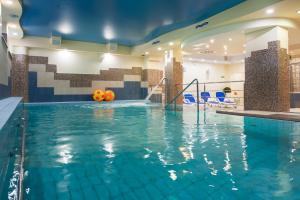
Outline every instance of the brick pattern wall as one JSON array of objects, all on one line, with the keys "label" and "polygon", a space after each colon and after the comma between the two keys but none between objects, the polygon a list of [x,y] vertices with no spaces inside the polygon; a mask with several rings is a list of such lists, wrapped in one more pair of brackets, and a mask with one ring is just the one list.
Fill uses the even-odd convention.
[{"label": "brick pattern wall", "polygon": [[142,67],[132,67],[131,69],[117,68],[112,68],[105,70],[100,70],[98,74],[80,74],[58,73],[56,64],[48,63],[48,57],[36,56],[13,55],[12,69],[13,94],[16,96],[23,96],[26,101],[33,102],[62,101],[80,101],[91,100],[91,94],[94,89],[110,89],[115,91],[117,99],[121,100],[138,99],[144,99],[148,92],[148,79],[151,84],[157,84],[162,76],[162,71],[151,69],[142,69]]}]

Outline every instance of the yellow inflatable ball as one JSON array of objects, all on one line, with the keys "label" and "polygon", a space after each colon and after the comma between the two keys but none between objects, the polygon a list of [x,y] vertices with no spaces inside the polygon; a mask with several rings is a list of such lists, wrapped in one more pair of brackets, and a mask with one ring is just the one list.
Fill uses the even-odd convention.
[{"label": "yellow inflatable ball", "polygon": [[105,101],[113,101],[115,98],[115,93],[113,91],[109,90],[105,91]]},{"label": "yellow inflatable ball", "polygon": [[105,96],[105,93],[101,90],[95,90],[93,93],[93,100],[96,101],[100,102],[104,100]]}]

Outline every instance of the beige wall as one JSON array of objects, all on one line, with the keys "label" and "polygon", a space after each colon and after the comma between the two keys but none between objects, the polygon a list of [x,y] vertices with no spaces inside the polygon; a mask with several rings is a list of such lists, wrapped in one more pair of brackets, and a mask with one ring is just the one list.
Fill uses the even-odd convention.
[{"label": "beige wall", "polygon": [[[244,81],[245,78],[244,63],[234,64],[219,64],[199,62],[183,61],[184,71],[184,83],[190,83],[193,79],[197,78],[201,82],[213,82],[236,81]],[[244,84],[242,83],[217,83],[211,84],[206,85],[206,91],[211,91],[212,95],[217,91],[223,90],[225,86],[231,87],[232,90],[237,92],[236,96],[243,96],[243,92],[242,92]],[[188,90],[193,93],[196,93],[196,88],[195,86]],[[200,91],[204,90],[203,85],[200,85]]]},{"label": "beige wall", "polygon": [[57,73],[63,73],[86,74],[99,74],[99,69],[118,68],[127,68],[129,69],[133,67],[143,67],[144,63],[143,57],[132,56],[124,55],[106,54],[94,52],[85,52],[62,50],[52,50],[36,48],[29,48],[29,56],[43,56],[48,57],[49,64],[57,64]]}]

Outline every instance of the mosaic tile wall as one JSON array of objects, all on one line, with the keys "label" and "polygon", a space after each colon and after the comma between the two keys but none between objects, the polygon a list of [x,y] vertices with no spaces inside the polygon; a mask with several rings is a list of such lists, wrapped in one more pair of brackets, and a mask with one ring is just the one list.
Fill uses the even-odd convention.
[{"label": "mosaic tile wall", "polygon": [[289,111],[290,107],[290,98],[288,58],[287,50],[280,48],[280,42],[278,41],[268,42],[268,49],[261,50],[252,52],[250,57],[246,58],[245,67],[245,110],[251,110],[274,111],[278,112],[281,111]]},{"label": "mosaic tile wall", "polygon": [[[177,84],[182,84],[183,82],[183,67],[181,63],[182,62],[177,62],[175,58],[173,58],[173,61],[168,64],[166,68],[166,78],[168,79],[167,94],[167,101],[169,102],[173,100],[177,93],[183,89],[182,85],[174,86]],[[180,96],[176,101],[177,104],[182,104],[183,100],[182,96]]]},{"label": "mosaic tile wall", "polygon": [[10,70],[9,62],[7,60],[7,53],[5,45],[3,39],[0,43],[0,81],[0,100],[7,97],[11,96],[11,81],[9,72]]},{"label": "mosaic tile wall", "polygon": [[91,92],[96,89],[109,90],[107,89],[113,90],[116,94],[116,100],[129,100],[144,99],[148,93],[148,84],[157,84],[162,76],[162,71],[151,69],[142,69],[142,67],[132,67],[131,69],[117,68],[111,68],[107,70],[100,70],[99,74],[77,74],[57,73],[57,66],[53,64],[48,64],[48,57],[28,56],[28,102],[45,102],[76,101],[87,101],[91,100]]}]

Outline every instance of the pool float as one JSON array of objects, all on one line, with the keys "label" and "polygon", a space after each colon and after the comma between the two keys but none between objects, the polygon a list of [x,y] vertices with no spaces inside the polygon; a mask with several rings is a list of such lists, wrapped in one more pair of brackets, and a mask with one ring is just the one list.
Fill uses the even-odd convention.
[{"label": "pool float", "polygon": [[98,89],[94,91],[93,94],[93,100],[99,102],[103,101],[105,97],[105,92],[101,91],[103,90]]},{"label": "pool float", "polygon": [[107,101],[113,101],[115,98],[115,93],[111,90],[107,90],[106,92],[105,90],[104,100]]}]

